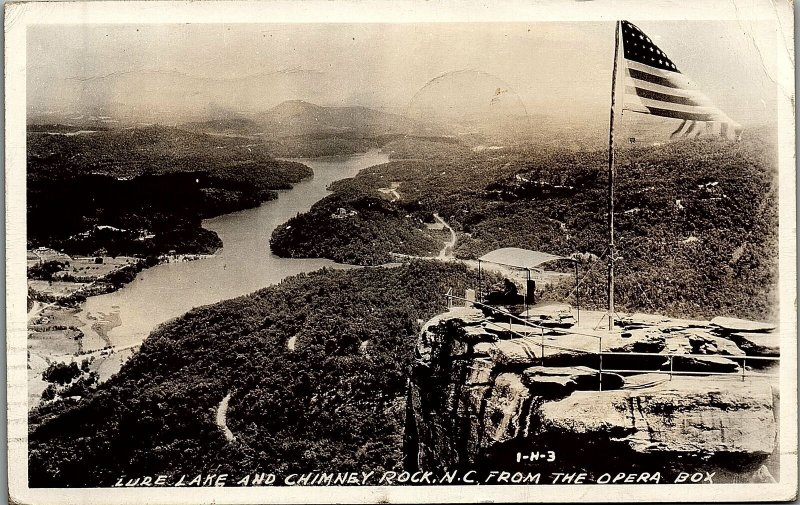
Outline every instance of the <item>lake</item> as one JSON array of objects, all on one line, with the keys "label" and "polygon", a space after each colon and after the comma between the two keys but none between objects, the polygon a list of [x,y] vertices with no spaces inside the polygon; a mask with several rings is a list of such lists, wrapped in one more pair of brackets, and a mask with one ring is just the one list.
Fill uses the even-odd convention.
[{"label": "lake", "polygon": [[[353,268],[323,259],[290,259],[277,257],[269,250],[269,239],[274,229],[299,213],[309,210],[312,205],[328,194],[327,186],[334,181],[354,176],[363,168],[388,162],[388,155],[375,150],[364,154],[348,156],[292,160],[304,163],[314,170],[314,177],[297,184],[290,190],[280,192],[278,199],[264,203],[259,207],[228,214],[203,221],[204,227],[217,233],[224,245],[214,256],[193,261],[164,263],[142,271],[133,281],[116,292],[89,298],[85,303],[80,318],[84,323],[84,349],[96,349],[108,345],[92,327],[100,321],[106,328],[106,335],[114,347],[124,347],[138,344],[159,324],[181,315],[193,308],[240,296],[279,282],[286,277],[323,268]],[[101,372],[104,379],[113,371],[109,369]]]}]

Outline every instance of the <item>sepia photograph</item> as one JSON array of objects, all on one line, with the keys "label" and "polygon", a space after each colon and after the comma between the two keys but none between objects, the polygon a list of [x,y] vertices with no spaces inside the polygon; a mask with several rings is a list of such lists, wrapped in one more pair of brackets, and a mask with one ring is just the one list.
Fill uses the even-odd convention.
[{"label": "sepia photograph", "polygon": [[200,503],[793,500],[797,497],[796,269],[793,6],[788,2],[738,1],[694,6],[688,1],[648,9],[627,3],[570,2],[471,4],[349,2],[13,2],[6,5],[6,249],[9,487],[13,503]]}]

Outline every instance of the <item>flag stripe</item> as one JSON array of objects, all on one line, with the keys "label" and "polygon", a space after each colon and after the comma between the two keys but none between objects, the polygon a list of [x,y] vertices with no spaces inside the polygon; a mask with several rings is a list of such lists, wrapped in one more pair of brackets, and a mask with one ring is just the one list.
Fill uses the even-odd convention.
[{"label": "flag stripe", "polygon": [[644,98],[677,104],[692,106],[696,106],[700,105],[692,98],[662,93],[642,88],[630,86],[626,86],[626,92],[634,94]]},{"label": "flag stripe", "polygon": [[695,113],[682,111],[678,111],[646,105],[651,114],[669,118],[684,119],[689,119],[695,121],[714,121],[714,116],[707,113]]},{"label": "flag stripe", "polygon": [[632,78],[641,80],[662,86],[672,88],[679,88],[679,85],[666,78],[645,72],[629,67],[628,70]]},{"label": "flag stripe", "polygon": [[703,99],[708,100],[700,91],[693,89],[688,89],[667,87],[633,78],[628,75],[626,78],[626,82],[638,88],[642,88],[661,93],[670,94],[677,96],[690,97],[699,100]]},{"label": "flag stripe", "polygon": [[633,61],[626,60],[627,66],[632,69],[652,75],[668,79],[672,82],[684,87],[689,86],[693,88],[696,87],[687,76],[679,72],[660,69]]},{"label": "flag stripe", "polygon": [[639,96],[639,98],[644,105],[648,107],[655,107],[662,108],[678,112],[682,112],[698,114],[705,114],[719,118],[721,121],[722,117],[717,108],[694,105],[684,105],[661,101]]},{"label": "flag stripe", "polygon": [[[660,82],[668,82],[665,86],[669,88],[675,88],[688,91],[698,90],[697,85],[686,76],[678,72],[668,71],[656,68],[633,61],[625,60],[630,75],[634,70],[637,76],[647,75],[651,76],[650,82],[657,80]],[[630,78],[634,78],[632,74]]]}]

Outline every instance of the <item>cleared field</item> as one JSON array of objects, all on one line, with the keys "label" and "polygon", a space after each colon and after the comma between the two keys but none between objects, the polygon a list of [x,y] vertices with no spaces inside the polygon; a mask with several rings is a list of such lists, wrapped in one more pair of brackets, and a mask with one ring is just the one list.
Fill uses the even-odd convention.
[{"label": "cleared field", "polygon": [[40,354],[43,356],[72,354],[80,351],[80,340],[75,338],[81,333],[70,329],[64,330],[53,330],[32,332],[29,337],[28,342],[28,352]]},{"label": "cleared field", "polygon": [[129,265],[136,264],[139,260],[135,258],[126,256],[119,256],[114,258],[110,257],[101,257],[102,262],[98,263],[95,257],[75,257],[70,260],[69,267],[65,270],[55,273],[54,278],[62,278],[66,276],[70,276],[78,280],[90,282],[101,278],[121,268]]},{"label": "cleared field", "polygon": [[28,279],[28,287],[40,294],[51,295],[57,297],[65,297],[73,294],[87,287],[91,283],[87,282],[48,281],[46,280],[36,280]]}]

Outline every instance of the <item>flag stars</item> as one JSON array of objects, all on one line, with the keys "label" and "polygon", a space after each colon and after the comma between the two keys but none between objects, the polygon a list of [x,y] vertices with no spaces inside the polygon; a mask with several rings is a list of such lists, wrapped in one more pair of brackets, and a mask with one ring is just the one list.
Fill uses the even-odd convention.
[{"label": "flag stars", "polygon": [[637,28],[629,23],[622,22],[622,31],[623,54],[625,58],[663,70],[679,72],[676,67],[666,54],[666,53],[656,46],[653,41]]}]

